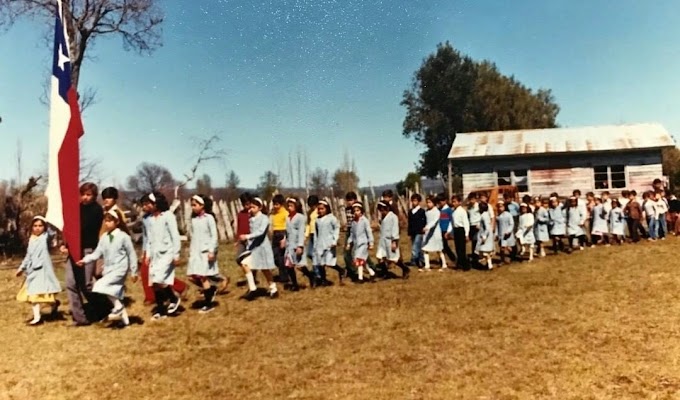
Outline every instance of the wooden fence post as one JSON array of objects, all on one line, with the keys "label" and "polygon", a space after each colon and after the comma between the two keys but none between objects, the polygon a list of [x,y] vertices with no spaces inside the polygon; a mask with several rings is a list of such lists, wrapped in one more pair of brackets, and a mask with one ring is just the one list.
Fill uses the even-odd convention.
[{"label": "wooden fence post", "polygon": [[224,218],[222,214],[220,205],[218,201],[213,201],[213,212],[215,215],[218,234],[218,238],[221,240],[226,240],[225,222]]}]

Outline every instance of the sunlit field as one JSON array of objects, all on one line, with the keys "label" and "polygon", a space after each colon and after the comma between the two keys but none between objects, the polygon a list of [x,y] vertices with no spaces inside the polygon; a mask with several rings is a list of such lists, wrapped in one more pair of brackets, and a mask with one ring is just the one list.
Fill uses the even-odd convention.
[{"label": "sunlit field", "polygon": [[225,245],[220,253],[222,267],[232,275],[231,293],[218,297],[219,308],[205,316],[190,308],[199,293],[192,291],[182,315],[159,322],[150,321],[139,284],[129,284],[130,310],[137,322],[125,330],[110,329],[106,323],[83,328],[71,328],[69,315],[39,327],[27,327],[22,323],[30,316],[29,306],[13,300],[21,284],[11,270],[0,270],[0,335],[1,339],[0,398],[5,399],[403,399],[514,399],[537,398],[571,399],[676,398],[680,395],[680,284],[675,237],[664,242],[595,249],[485,271],[412,273],[408,281],[397,279],[362,285],[351,284],[287,293],[275,300],[263,298],[249,303],[238,299],[245,289],[234,286],[240,275],[233,264],[233,247]]}]

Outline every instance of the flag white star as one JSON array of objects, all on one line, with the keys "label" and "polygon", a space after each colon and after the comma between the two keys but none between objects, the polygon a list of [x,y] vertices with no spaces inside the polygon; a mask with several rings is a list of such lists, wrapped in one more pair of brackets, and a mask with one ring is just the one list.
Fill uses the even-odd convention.
[{"label": "flag white star", "polygon": [[59,59],[58,60],[58,65],[61,70],[64,70],[64,66],[66,63],[70,63],[70,59],[65,54],[64,56],[63,48],[60,44],[58,55]]}]

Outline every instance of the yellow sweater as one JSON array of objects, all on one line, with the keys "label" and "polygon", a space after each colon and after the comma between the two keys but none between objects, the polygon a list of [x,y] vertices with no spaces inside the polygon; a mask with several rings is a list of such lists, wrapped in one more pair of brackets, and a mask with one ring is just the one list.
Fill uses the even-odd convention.
[{"label": "yellow sweater", "polygon": [[285,208],[281,207],[278,213],[272,213],[271,218],[272,231],[286,231],[286,220],[288,216],[288,212]]},{"label": "yellow sweater", "polygon": [[309,214],[309,217],[308,224],[306,228],[305,237],[308,238],[311,234],[315,234],[315,224],[318,217],[318,213],[316,209]]}]

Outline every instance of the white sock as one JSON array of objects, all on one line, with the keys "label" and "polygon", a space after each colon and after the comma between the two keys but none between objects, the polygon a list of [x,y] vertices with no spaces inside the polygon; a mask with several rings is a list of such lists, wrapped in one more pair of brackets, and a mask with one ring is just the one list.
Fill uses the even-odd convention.
[{"label": "white sock", "polygon": [[428,253],[426,253],[423,255],[424,261],[424,267],[427,271],[428,270],[431,268],[430,263],[430,258]]},{"label": "white sock", "polygon": [[276,293],[278,291],[277,286],[275,282],[271,282],[269,286],[269,289],[270,293]]},{"label": "white sock", "polygon": [[40,308],[40,304],[35,303],[32,305],[33,317],[33,323],[37,323],[41,318]]},{"label": "white sock", "polygon": [[366,268],[368,272],[371,277],[375,276],[375,271],[367,265],[364,267]]},{"label": "white sock", "polygon": [[439,253],[442,267],[442,269],[446,269],[447,267],[446,259],[443,253]]},{"label": "white sock", "polygon": [[129,317],[126,309],[124,307],[122,313],[121,317],[123,322],[126,326],[130,324]]},{"label": "white sock", "polygon": [[113,302],[114,310],[120,310],[122,307],[124,310],[124,307],[120,300],[117,298],[112,298]]},{"label": "white sock", "polygon": [[529,249],[529,261],[532,261],[534,257],[534,249],[535,248],[531,247]]},{"label": "white sock", "polygon": [[492,255],[490,254],[489,254],[487,259],[488,264],[488,268],[489,270],[493,269]]},{"label": "white sock", "polygon": [[250,291],[255,291],[258,289],[257,288],[255,284],[255,280],[252,271],[248,271],[245,275],[246,275],[246,277],[248,285]]},{"label": "white sock", "polygon": [[363,280],[363,268],[364,267],[360,266],[358,268],[358,278],[359,280]]}]

